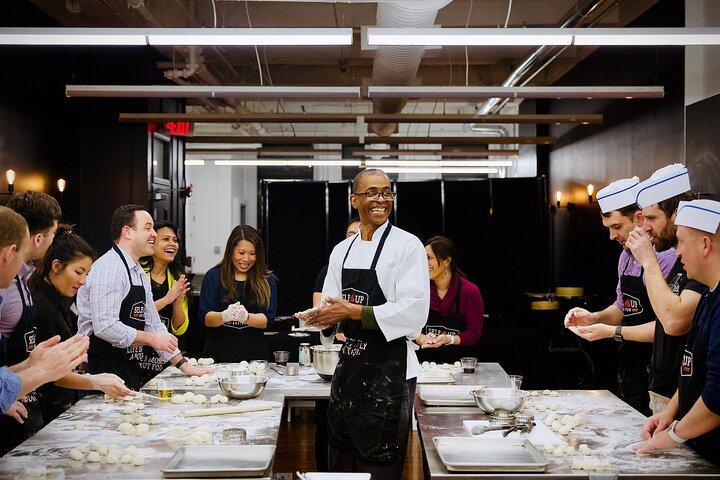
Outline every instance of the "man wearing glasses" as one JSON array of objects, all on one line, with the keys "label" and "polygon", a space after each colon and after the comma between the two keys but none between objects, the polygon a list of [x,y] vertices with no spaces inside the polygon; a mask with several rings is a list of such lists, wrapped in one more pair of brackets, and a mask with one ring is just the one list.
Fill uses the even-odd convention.
[{"label": "man wearing glasses", "polygon": [[330,257],[329,266],[323,289],[329,305],[302,318],[308,325],[326,328],[340,322],[347,339],[342,348],[339,361],[332,380],[330,404],[328,415],[329,441],[329,470],[337,472],[369,472],[375,480],[402,478],[412,407],[419,364],[411,343],[419,334],[425,322],[429,305],[429,280],[425,250],[418,238],[392,225],[388,221],[395,197],[388,177],[382,170],[368,169],[357,175],[353,181],[350,203],[358,210],[361,224],[360,234],[347,238],[335,247]]}]

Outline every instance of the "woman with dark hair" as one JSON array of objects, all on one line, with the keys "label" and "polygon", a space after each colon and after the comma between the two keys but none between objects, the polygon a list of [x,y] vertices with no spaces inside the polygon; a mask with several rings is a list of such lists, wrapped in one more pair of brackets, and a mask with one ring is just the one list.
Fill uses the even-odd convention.
[{"label": "woman with dark hair", "polygon": [[268,357],[268,350],[263,331],[272,325],[276,314],[277,296],[276,278],[268,268],[263,242],[257,230],[247,225],[238,225],[232,231],[227,242],[222,262],[208,271],[203,279],[200,298],[199,312],[200,318],[207,328],[207,336],[203,355],[221,362],[238,362],[243,360],[264,359]]},{"label": "woman with dark hair", "polygon": [[418,353],[419,361],[454,362],[465,356],[477,356],[477,345],[482,333],[484,310],[483,299],[477,286],[466,279],[465,275],[460,269],[458,263],[459,256],[455,244],[445,236],[435,236],[425,242],[430,280],[430,309],[427,321],[420,336],[414,340],[422,348]]},{"label": "woman with dark hair", "polygon": [[[154,251],[152,256],[140,258],[140,263],[150,280],[154,303],[164,324],[170,332],[179,337],[186,332],[189,322],[187,293],[190,287],[178,255],[180,247],[177,232],[177,228],[172,222],[158,221],[154,226],[157,235],[154,241]],[[143,351],[144,358],[142,362],[143,378],[144,384],[164,369],[165,365],[152,347],[144,346]]]},{"label": "woman with dark hair", "polygon": [[[83,285],[95,257],[93,250],[81,237],[74,233],[69,225],[59,225],[54,240],[44,258],[37,268],[31,280],[30,286],[37,314],[37,343],[59,334],[62,340],[68,339],[77,333],[77,316],[74,310],[74,299],[78,289]],[[116,375],[105,373],[93,375],[83,375],[72,373],[57,381],[40,387],[43,423],[46,424],[68,409],[78,398],[74,390],[99,390],[111,396],[120,397],[133,394]]]}]

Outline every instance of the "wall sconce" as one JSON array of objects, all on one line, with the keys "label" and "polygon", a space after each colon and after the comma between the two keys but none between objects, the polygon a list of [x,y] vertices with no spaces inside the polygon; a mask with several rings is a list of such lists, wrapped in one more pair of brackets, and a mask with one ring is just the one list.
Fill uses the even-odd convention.
[{"label": "wall sconce", "polygon": [[556,194],[556,207],[559,208],[560,208],[561,199],[562,195],[561,191],[557,191]]},{"label": "wall sconce", "polygon": [[60,177],[57,181],[57,187],[61,197],[62,197],[64,191],[66,187],[66,183],[65,179],[61,178]]},{"label": "wall sconce", "polygon": [[14,190],[14,183],[16,174],[15,174],[14,170],[10,169],[9,168],[6,172],[6,177],[8,185],[8,194],[13,194]]},{"label": "wall sconce", "polygon": [[587,187],[588,201],[589,203],[593,203],[593,199],[594,187],[592,184],[588,184]]}]

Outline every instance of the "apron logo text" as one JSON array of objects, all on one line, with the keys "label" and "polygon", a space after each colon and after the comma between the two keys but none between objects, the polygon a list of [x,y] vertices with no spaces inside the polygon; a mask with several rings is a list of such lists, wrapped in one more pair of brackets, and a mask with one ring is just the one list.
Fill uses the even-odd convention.
[{"label": "apron logo text", "polygon": [[681,376],[692,376],[693,368],[693,354],[691,351],[685,350],[682,358],[681,369]]},{"label": "apron logo text", "polygon": [[643,312],[643,308],[640,300],[628,294],[624,293],[623,296],[623,315],[627,316],[639,314]]}]

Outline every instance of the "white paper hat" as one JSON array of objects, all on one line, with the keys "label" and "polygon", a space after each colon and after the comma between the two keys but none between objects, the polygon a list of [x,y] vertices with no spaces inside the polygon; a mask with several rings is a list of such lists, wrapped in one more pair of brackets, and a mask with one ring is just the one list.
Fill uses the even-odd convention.
[{"label": "white paper hat", "polygon": [[679,204],[675,221],[675,225],[689,227],[713,234],[716,233],[720,224],[720,202],[700,199],[687,202],[682,200]]},{"label": "white paper hat", "polygon": [[620,209],[633,204],[636,202],[637,188],[640,180],[636,177],[616,180],[597,192],[596,198],[603,213],[607,213],[616,210]]},{"label": "white paper hat", "polygon": [[690,190],[690,182],[687,168],[683,164],[675,163],[662,168],[654,172],[651,177],[644,181],[638,186],[636,202],[641,208],[663,201],[686,192]]}]

